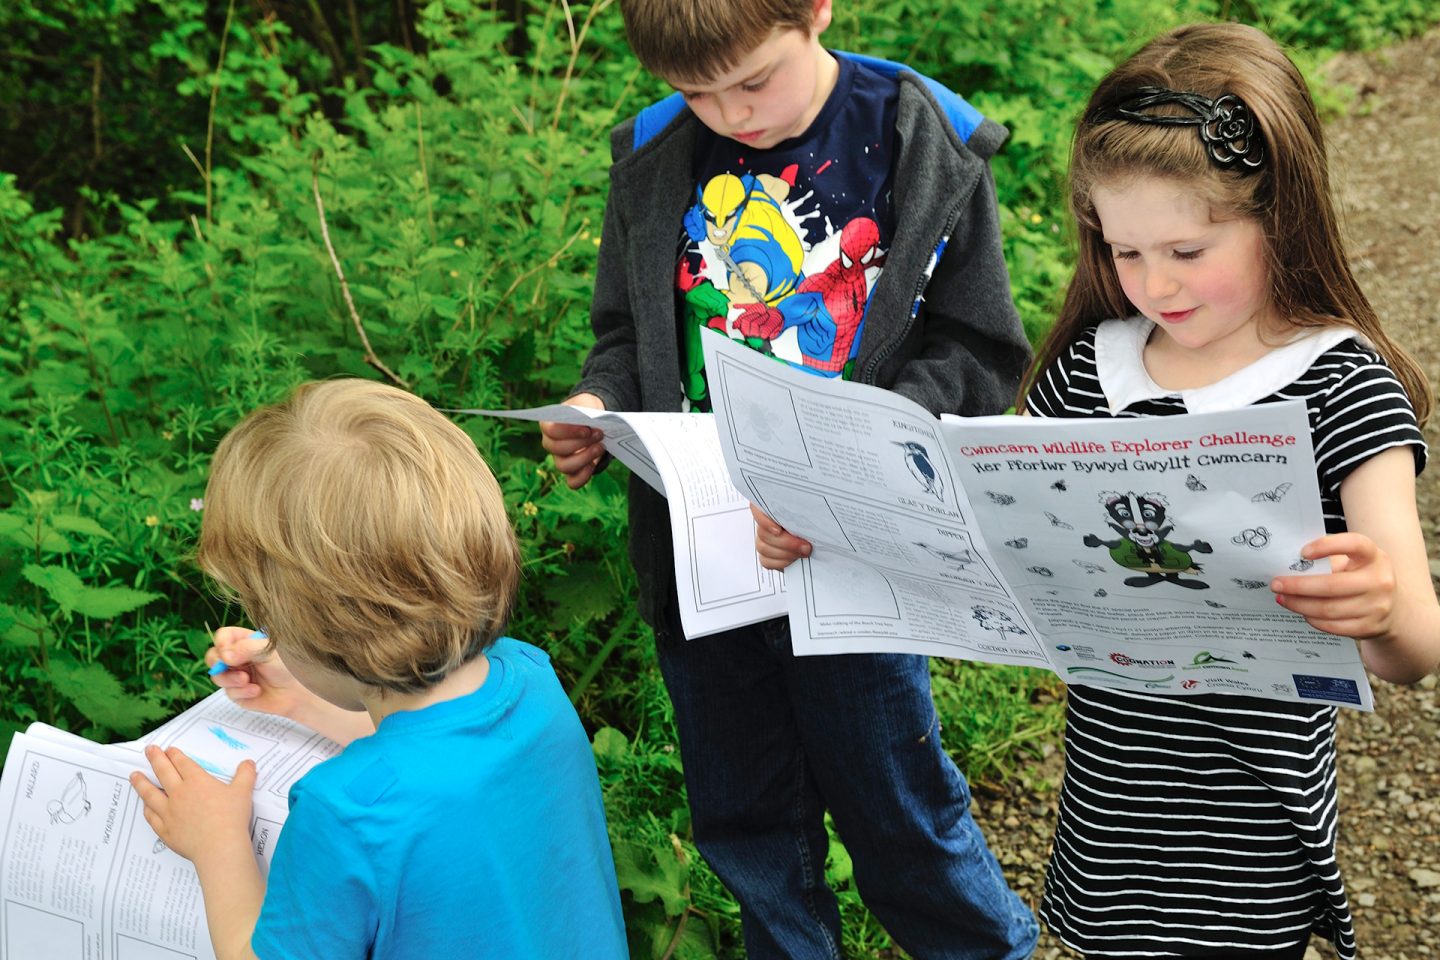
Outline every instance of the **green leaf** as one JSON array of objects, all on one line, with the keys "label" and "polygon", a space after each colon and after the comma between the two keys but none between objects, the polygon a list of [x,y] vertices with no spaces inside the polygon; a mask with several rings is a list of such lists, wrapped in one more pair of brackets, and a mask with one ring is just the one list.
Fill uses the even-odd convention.
[{"label": "green leaf", "polygon": [[0,755],[0,767],[8,757],[8,752],[12,742],[13,735],[24,731],[26,725],[6,720],[0,720],[0,748],[4,748]]},{"label": "green leaf", "polygon": [[143,699],[126,691],[120,682],[101,665],[51,656],[47,680],[87,718],[96,724],[128,736],[138,736],[145,723],[165,717],[167,711],[160,705]]},{"label": "green leaf", "polygon": [[634,842],[622,841],[614,846],[615,863],[620,889],[629,891],[637,902],[644,903],[660,900],[668,916],[679,916],[689,906],[688,885],[688,868],[668,849],[661,852],[658,857],[648,848]]},{"label": "green leaf", "polygon": [[30,582],[41,588],[64,610],[94,619],[110,619],[139,608],[159,598],[160,594],[117,587],[89,587],[73,572],[62,567],[28,564],[22,570],[22,575]]},{"label": "green leaf", "polygon": [[566,576],[553,578],[546,584],[546,597],[555,607],[555,614],[560,622],[587,622],[603,619],[614,611],[620,602],[620,596],[609,573],[597,564],[577,564],[568,570]]},{"label": "green leaf", "polygon": [[87,517],[69,514],[57,514],[47,518],[50,524],[57,529],[69,532],[96,536],[113,541],[113,536],[96,521]]},{"label": "green leaf", "polygon": [[629,742],[627,737],[620,731],[607,726],[596,731],[592,743],[592,748],[597,760],[617,761],[623,758],[629,749]]},{"label": "green leaf", "polygon": [[31,648],[38,646],[40,632],[44,627],[44,623],[28,610],[7,605],[0,604],[0,642],[12,647]]}]

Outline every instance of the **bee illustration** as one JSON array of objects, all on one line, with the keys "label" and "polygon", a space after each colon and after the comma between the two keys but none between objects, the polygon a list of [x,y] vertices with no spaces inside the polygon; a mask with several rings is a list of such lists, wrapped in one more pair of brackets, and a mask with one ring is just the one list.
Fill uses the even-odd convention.
[{"label": "bee illustration", "polygon": [[989,499],[997,505],[1006,506],[1012,505],[1016,502],[1016,498],[1010,495],[987,490],[986,494]]},{"label": "bee illustration", "polygon": [[1062,520],[1052,512],[1044,511],[1045,515],[1053,527],[1064,529],[1073,529],[1073,525]]},{"label": "bee illustration", "polygon": [[1066,492],[1068,488],[1066,481],[1062,478],[1051,484],[1051,488],[1060,492]]},{"label": "bee illustration", "polygon": [[1187,488],[1194,492],[1204,491],[1208,489],[1206,485],[1197,477],[1193,474],[1187,474],[1185,482]]},{"label": "bee illustration", "polygon": [[1269,502],[1273,503],[1278,502],[1283,498],[1291,487],[1292,483],[1288,482],[1284,482],[1269,490],[1262,491],[1252,496],[1251,501],[1256,503],[1265,502]]}]

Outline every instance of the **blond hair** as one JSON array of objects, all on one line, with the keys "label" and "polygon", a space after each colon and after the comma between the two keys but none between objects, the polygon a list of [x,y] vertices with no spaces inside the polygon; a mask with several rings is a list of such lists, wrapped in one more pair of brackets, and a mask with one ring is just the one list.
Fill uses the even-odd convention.
[{"label": "blond hair", "polygon": [[519,553],[497,481],[465,432],[416,396],[366,380],[343,379],[302,385],[286,401],[252,412],[222,440],[213,457],[197,558],[203,570],[234,594],[252,621],[270,634],[272,646],[385,691],[419,692],[491,645],[504,628],[519,576]]},{"label": "blond hair", "polygon": [[[1303,77],[1278,44],[1258,29],[1238,24],[1194,24],[1174,29],[1152,40],[1103,79],[1091,97],[1078,124],[1071,151],[1070,206],[1078,232],[1079,247],[1076,268],[1057,321],[1039,350],[1016,405],[1023,410],[1027,388],[1087,327],[1106,319],[1139,313],[1123,293],[1090,196],[1097,185],[1119,189],[1138,178],[1159,178],[1182,183],[1209,204],[1214,219],[1246,219],[1262,230],[1273,314],[1294,327],[1349,326],[1363,335],[1395,371],[1423,424],[1433,405],[1432,391],[1419,365],[1386,334],[1375,311],[1356,281],[1343,252],[1332,200],[1322,126]],[[1167,126],[1129,122],[1114,115],[1117,108],[1153,87],[1217,97],[1236,95],[1249,109],[1261,134],[1265,160],[1255,173],[1221,168],[1211,161],[1195,126]]]},{"label": "blond hair", "polygon": [[814,0],[621,0],[621,9],[631,50],[649,72],[668,81],[706,82],[733,68],[739,61],[760,46],[776,28],[809,31],[813,25]]}]

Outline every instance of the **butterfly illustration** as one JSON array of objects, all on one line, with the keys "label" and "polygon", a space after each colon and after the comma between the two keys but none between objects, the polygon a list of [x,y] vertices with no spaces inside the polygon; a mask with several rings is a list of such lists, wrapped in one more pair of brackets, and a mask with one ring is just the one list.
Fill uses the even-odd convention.
[{"label": "butterfly illustration", "polygon": [[1016,498],[1008,494],[998,493],[991,491],[986,491],[987,497],[993,502],[998,505],[1007,506],[1016,502]]},{"label": "butterfly illustration", "polygon": [[1048,511],[1044,511],[1044,514],[1050,522],[1052,526],[1063,529],[1073,529],[1073,525],[1060,519],[1058,516]]},{"label": "butterfly illustration", "polygon": [[1251,502],[1279,502],[1286,494],[1293,484],[1289,482],[1285,482],[1278,485],[1272,489],[1259,492],[1251,497]]},{"label": "butterfly illustration", "polygon": [[1187,474],[1185,483],[1188,489],[1197,492],[1207,490],[1207,486],[1197,477],[1193,474]]}]

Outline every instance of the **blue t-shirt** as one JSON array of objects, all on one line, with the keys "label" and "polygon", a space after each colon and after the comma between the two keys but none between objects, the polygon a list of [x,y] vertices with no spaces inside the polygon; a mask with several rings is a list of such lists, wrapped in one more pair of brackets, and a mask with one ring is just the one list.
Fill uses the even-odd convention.
[{"label": "blue t-shirt", "polygon": [[805,370],[825,376],[843,376],[858,351],[866,308],[895,229],[891,190],[898,80],[840,55],[837,83],[814,121],[802,134],[763,150],[701,128],[694,153],[695,199],[685,214],[676,280],[682,354],[682,390],[689,409],[709,409],[699,338],[702,328],[717,329]]},{"label": "blue t-shirt", "polygon": [[504,637],[487,652],[491,670],[481,689],[466,697],[387,716],[376,731],[310,771],[291,788],[289,818],[279,838],[252,947],[261,960],[496,958],[620,960],[629,956],[592,750],[582,726],[542,650]]}]

